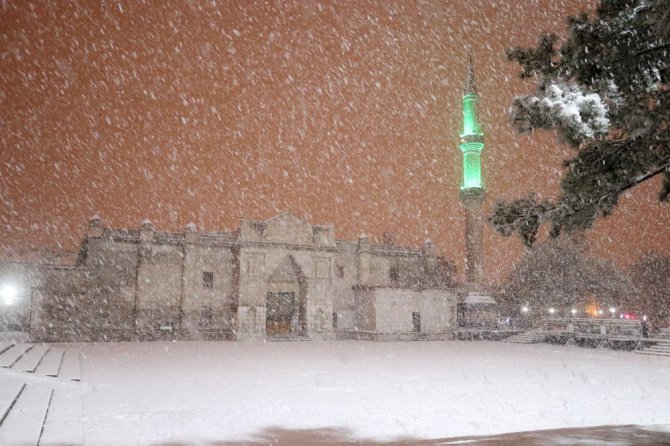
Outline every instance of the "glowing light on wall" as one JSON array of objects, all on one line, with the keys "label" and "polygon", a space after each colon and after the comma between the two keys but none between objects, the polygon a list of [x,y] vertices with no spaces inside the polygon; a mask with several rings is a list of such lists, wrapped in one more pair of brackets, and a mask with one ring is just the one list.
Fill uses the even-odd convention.
[{"label": "glowing light on wall", "polygon": [[18,290],[15,285],[9,284],[4,284],[0,289],[0,298],[5,305],[9,305],[13,304],[18,294]]}]

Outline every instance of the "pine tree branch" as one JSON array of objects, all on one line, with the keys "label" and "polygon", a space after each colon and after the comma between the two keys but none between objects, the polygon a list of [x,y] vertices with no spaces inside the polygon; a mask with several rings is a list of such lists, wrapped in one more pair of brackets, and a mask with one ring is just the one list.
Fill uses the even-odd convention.
[{"label": "pine tree branch", "polygon": [[619,153],[626,148],[630,146],[630,145],[633,141],[633,139],[629,139],[627,142],[623,143],[616,149],[608,154],[604,155],[604,156],[597,160],[591,165],[592,167],[603,162],[607,160],[613,156]]},{"label": "pine tree branch", "polygon": [[670,42],[665,44],[643,50],[636,53],[636,57],[647,53],[652,52],[666,48],[670,47]]},{"label": "pine tree branch", "polygon": [[666,169],[670,168],[670,156],[668,156],[661,160],[663,164],[651,171],[630,181],[630,182],[619,189],[619,193],[631,188],[637,185],[654,177],[659,174],[663,173]]}]

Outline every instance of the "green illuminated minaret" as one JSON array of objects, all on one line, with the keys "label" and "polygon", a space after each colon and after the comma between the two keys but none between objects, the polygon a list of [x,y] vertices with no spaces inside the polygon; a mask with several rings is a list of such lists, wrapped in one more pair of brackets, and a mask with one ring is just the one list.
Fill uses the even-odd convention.
[{"label": "green illuminated minaret", "polygon": [[478,120],[477,109],[478,96],[476,90],[474,75],[474,71],[471,58],[469,59],[467,77],[463,97],[463,130],[460,135],[461,142],[459,146],[463,154],[463,180],[461,190],[478,189],[483,189],[481,162],[481,153],[484,147],[483,134],[480,128]]},{"label": "green illuminated minaret", "polygon": [[468,63],[467,76],[463,96],[463,129],[460,135],[460,149],[463,154],[463,178],[461,186],[460,198],[466,210],[466,282],[477,287],[482,285],[484,274],[482,240],[482,222],[481,209],[485,194],[484,183],[482,177],[481,153],[484,148],[484,136],[479,125],[477,110],[478,97],[475,84],[473,64],[470,56]]}]

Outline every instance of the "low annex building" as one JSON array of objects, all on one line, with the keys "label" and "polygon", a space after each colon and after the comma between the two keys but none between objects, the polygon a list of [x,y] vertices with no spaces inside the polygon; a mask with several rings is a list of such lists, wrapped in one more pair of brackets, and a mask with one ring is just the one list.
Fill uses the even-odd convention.
[{"label": "low annex building", "polygon": [[158,232],[148,220],[137,230],[106,228],[98,216],[92,217],[76,266],[46,266],[32,276],[29,321],[30,338],[35,341],[102,341],[168,339],[208,340],[320,339],[372,339],[377,340],[452,339],[456,330],[457,296],[452,265],[436,255],[430,241],[420,249],[372,243],[363,235],[356,241],[335,240],[334,227],[308,224],[287,212],[266,221],[242,220],[239,229],[233,232],[211,233],[198,232],[192,224],[179,233]]}]

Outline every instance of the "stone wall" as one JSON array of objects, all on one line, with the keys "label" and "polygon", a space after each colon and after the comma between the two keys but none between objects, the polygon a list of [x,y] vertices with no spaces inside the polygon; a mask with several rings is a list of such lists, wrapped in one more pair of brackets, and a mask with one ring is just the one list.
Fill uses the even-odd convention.
[{"label": "stone wall", "polygon": [[[422,290],[415,289],[376,288],[375,293],[376,332],[381,333],[409,333],[434,335],[439,334],[452,334],[457,329],[456,322],[456,313],[457,297],[454,291],[433,289]],[[415,326],[414,314],[419,316],[420,327]]]},{"label": "stone wall", "polygon": [[357,286],[355,290],[355,308],[353,328],[344,328],[337,334],[340,339],[398,340],[437,339],[453,339],[457,329],[456,316],[457,295],[453,290],[443,289],[393,288]]},{"label": "stone wall", "polygon": [[[303,321],[304,331],[302,335],[315,339],[332,339],[332,273],[334,249],[311,249],[307,247],[274,244],[265,246],[261,245],[241,246],[239,256],[240,264],[238,317],[240,322],[237,333],[239,340],[265,339],[265,310],[268,279],[284,262],[292,263],[298,282],[298,297],[304,307]],[[286,291],[295,291],[295,285],[286,283]],[[254,308],[255,312],[249,313],[249,308]],[[258,319],[251,321],[249,315]],[[253,327],[257,332],[248,332]]]},{"label": "stone wall", "polygon": [[332,292],[334,320],[333,325],[335,330],[352,330],[355,325],[355,314],[357,306],[355,297],[354,288],[358,283],[358,256],[357,252],[358,246],[355,242],[338,242],[338,249],[333,258],[333,281]]},{"label": "stone wall", "polygon": [[[339,332],[408,332],[406,312],[421,312],[424,331],[438,334],[453,313],[441,290],[433,296],[428,290],[445,286],[430,243],[419,249],[369,243],[364,235],[357,241],[335,241],[333,226],[310,225],[289,213],[262,222],[242,221],[239,231],[226,233],[199,233],[193,224],[180,233],[158,232],[148,220],[135,230],[104,228],[99,218],[92,219],[76,266],[42,268],[42,279],[32,285],[34,317],[30,326],[34,340],[59,341],[81,341],[177,339],[213,339],[263,340],[271,337],[334,339]],[[287,307],[291,311],[276,319]],[[269,313],[268,304],[275,305]]]},{"label": "stone wall", "polygon": [[[214,246],[191,244],[185,244],[184,249],[183,284],[183,310],[181,328],[183,336],[189,339],[206,339],[231,337],[235,329],[235,322],[237,310],[237,296],[235,292],[236,286],[235,282],[237,263],[233,248],[228,246]],[[211,272],[211,282],[204,276]]]},{"label": "stone wall", "polygon": [[43,285],[45,268],[41,265],[21,262],[0,263],[0,305],[2,310],[0,314],[0,331],[24,331],[28,330],[31,314],[31,303],[34,298],[33,290]]}]

